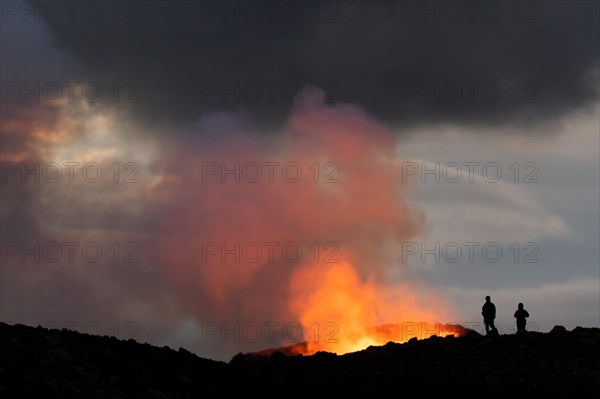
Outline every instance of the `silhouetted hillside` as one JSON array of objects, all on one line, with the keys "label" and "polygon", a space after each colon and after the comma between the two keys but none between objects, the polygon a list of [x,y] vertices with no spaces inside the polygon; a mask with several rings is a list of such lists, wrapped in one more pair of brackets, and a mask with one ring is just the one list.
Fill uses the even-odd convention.
[{"label": "silhouetted hillside", "polygon": [[278,397],[297,396],[312,397],[403,396],[413,393],[429,396],[434,394],[497,397],[513,394],[561,395],[600,393],[600,328],[579,328],[569,332],[556,326],[550,333],[527,333],[523,335],[505,335],[492,339],[473,334],[458,338],[433,338],[401,344],[392,343],[341,356],[320,352],[312,356],[288,356],[276,352],[270,356],[236,355],[229,364],[200,358],[183,349],[179,351],[105,337],[88,335],[66,330],[53,330],[0,323],[0,397],[115,398],[193,398],[242,393]]}]

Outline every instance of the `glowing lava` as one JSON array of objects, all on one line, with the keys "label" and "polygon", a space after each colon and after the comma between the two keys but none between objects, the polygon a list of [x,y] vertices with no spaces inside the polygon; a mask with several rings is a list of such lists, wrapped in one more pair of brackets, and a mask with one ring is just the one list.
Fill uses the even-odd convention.
[{"label": "glowing lava", "polygon": [[363,281],[349,262],[341,262],[336,264],[311,266],[298,270],[294,275],[291,282],[292,301],[291,310],[299,315],[299,319],[305,330],[306,345],[297,348],[299,353],[310,354],[320,351],[334,352],[340,354],[362,350],[371,345],[382,345],[390,341],[404,342],[413,337],[420,339],[434,335],[445,336],[450,334],[459,335],[460,331],[434,322],[443,319],[445,312],[444,303],[433,294],[428,294],[426,306],[418,301],[416,296],[405,285],[380,285],[373,281]]}]

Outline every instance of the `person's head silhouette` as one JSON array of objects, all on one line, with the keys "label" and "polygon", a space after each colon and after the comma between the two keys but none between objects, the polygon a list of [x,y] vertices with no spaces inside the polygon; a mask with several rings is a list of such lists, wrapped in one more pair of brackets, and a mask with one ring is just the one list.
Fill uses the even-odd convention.
[{"label": "person's head silhouette", "polygon": [[518,309],[521,310],[522,310],[524,306],[523,303],[519,303],[518,305]]},{"label": "person's head silhouette", "polygon": [[489,295],[485,297],[486,301],[486,302],[490,302],[490,298],[491,299]]}]

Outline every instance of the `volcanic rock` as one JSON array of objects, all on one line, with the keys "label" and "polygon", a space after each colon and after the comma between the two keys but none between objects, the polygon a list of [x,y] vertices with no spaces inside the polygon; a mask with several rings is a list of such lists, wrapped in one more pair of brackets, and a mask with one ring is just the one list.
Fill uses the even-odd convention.
[{"label": "volcanic rock", "polygon": [[578,327],[571,331],[556,326],[550,333],[528,332],[520,334],[484,337],[471,333],[453,338],[436,338],[413,341],[405,344],[390,342],[383,346],[372,346],[361,351],[342,355],[320,352],[310,356],[290,355],[278,350],[264,356],[238,354],[228,364],[201,358],[184,349],[175,350],[138,343],[132,340],[122,341],[110,337],[89,335],[66,330],[52,330],[0,323],[0,394],[2,398],[25,397],[77,398],[190,398],[214,396],[225,397],[243,392],[244,396],[309,397],[361,397],[423,395],[461,396],[468,392],[481,394],[487,397],[507,397],[513,394],[554,397],[584,395],[595,397],[600,393],[600,329]]}]

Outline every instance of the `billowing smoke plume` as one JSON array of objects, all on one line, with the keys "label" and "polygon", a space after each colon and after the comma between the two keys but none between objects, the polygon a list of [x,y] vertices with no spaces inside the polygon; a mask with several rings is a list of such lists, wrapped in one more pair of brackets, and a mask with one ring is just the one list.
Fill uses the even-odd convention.
[{"label": "billowing smoke plume", "polygon": [[161,262],[181,301],[202,323],[217,321],[224,326],[236,323],[301,322],[306,340],[311,326],[328,325],[339,330],[337,350],[351,347],[349,340],[360,342],[362,329],[385,323],[433,321],[442,314],[441,302],[430,295],[426,303],[417,303],[409,283],[389,285],[390,267],[401,267],[399,260],[390,256],[394,248],[419,233],[424,217],[406,201],[407,185],[403,184],[394,154],[395,140],[390,130],[353,105],[328,105],[318,100],[323,93],[308,87],[291,113],[284,132],[275,139],[246,127],[242,118],[229,114],[215,114],[203,118],[176,136],[186,138],[173,144],[163,163],[166,171],[159,195],[170,211],[163,213],[160,242]]},{"label": "billowing smoke plume", "polygon": [[[340,353],[399,338],[372,328],[386,324],[447,321],[444,302],[408,274],[397,255],[402,243],[420,234],[424,215],[407,201],[411,188],[403,181],[395,150],[397,137],[385,126],[356,106],[326,104],[323,91],[309,86],[295,105],[284,129],[271,136],[255,128],[242,113],[215,113],[202,116],[196,122],[173,131],[169,140],[143,140],[139,129],[118,115],[82,104],[55,104],[52,123],[43,123],[42,117],[24,123],[4,112],[2,120],[11,122],[2,139],[19,137],[21,146],[12,145],[2,158],[16,167],[39,165],[40,183],[30,173],[24,183],[20,173],[4,174],[2,219],[17,227],[3,235],[3,320],[53,327],[66,327],[99,334],[126,328],[119,337],[188,347],[201,355],[225,359],[239,351],[252,351],[309,340],[308,352],[323,349]],[[63,168],[63,178],[52,184],[44,174],[45,166],[75,161],[82,165],[97,162],[105,173],[98,183],[83,179],[79,166],[74,183],[69,182],[67,169]],[[82,258],[80,249],[87,243],[98,243],[104,254],[99,261]],[[69,259],[66,243],[79,242],[74,262]],[[115,176],[114,162],[118,162],[120,174]],[[132,161],[138,169],[123,168]],[[57,263],[55,249],[63,250]],[[135,263],[124,262],[129,255]]]}]

